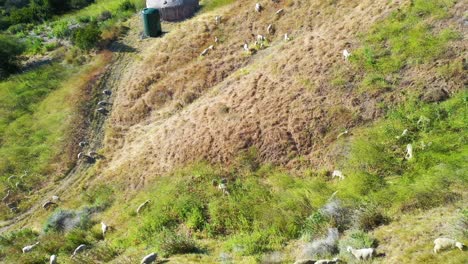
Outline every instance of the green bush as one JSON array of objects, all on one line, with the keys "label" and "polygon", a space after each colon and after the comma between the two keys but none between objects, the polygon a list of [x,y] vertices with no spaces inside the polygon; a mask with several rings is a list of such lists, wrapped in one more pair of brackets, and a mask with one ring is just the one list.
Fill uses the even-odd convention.
[{"label": "green bush", "polygon": [[92,23],[84,27],[76,29],[73,33],[72,36],[72,42],[78,47],[83,50],[89,50],[96,47],[98,43],[101,39],[101,32],[97,26],[97,25]]},{"label": "green bush", "polygon": [[195,242],[195,241],[186,235],[179,234],[173,231],[165,229],[158,235],[157,242],[157,246],[162,255],[167,257],[171,255],[178,254],[195,253],[201,251]]},{"label": "green bush", "polygon": [[0,79],[4,78],[9,74],[17,70],[18,68],[18,56],[25,50],[25,46],[15,38],[11,36],[4,35],[0,35]]},{"label": "green bush", "polygon": [[136,7],[134,3],[129,0],[124,0],[126,1],[121,2],[118,8],[118,10],[122,12],[129,11],[135,11],[136,9]]}]

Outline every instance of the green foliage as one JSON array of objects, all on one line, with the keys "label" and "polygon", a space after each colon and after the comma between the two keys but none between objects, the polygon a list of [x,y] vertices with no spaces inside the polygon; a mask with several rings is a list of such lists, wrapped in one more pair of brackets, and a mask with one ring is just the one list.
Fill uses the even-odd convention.
[{"label": "green foliage", "polygon": [[125,1],[121,2],[118,8],[118,10],[122,12],[129,11],[135,11],[136,9],[136,7],[134,3],[129,0],[123,0]]},{"label": "green foliage", "polygon": [[307,241],[311,241],[312,239],[320,236],[326,233],[325,231],[326,231],[329,226],[329,218],[321,212],[317,211],[312,214],[305,220],[304,225],[302,229],[302,236],[303,240]]},{"label": "green foliage", "polygon": [[191,238],[186,235],[180,234],[170,230],[164,229],[157,237],[156,242],[157,240],[157,247],[163,256],[168,256],[176,254],[193,253],[199,252],[200,250],[195,241]]},{"label": "green foliage", "polygon": [[73,43],[78,47],[83,50],[89,50],[96,47],[97,43],[101,40],[101,32],[97,26],[96,24],[90,24],[86,26],[81,28],[76,29],[73,33],[71,38]]},{"label": "green foliage", "polygon": [[18,68],[18,64],[17,60],[19,55],[23,52],[25,48],[23,44],[21,43],[15,38],[11,36],[4,35],[0,35],[0,79],[4,78],[9,74],[13,72]]},{"label": "green foliage", "polygon": [[103,209],[109,207],[113,202],[115,198],[114,190],[109,186],[107,185],[95,185],[81,194],[85,203],[86,203],[97,208]]},{"label": "green foliage", "polygon": [[377,241],[370,235],[360,230],[349,230],[349,231],[345,233],[343,237],[339,240],[339,244],[338,246],[341,253],[343,253],[347,254],[347,247],[350,246],[354,248],[355,249],[364,248],[377,247]]},{"label": "green foliage", "polygon": [[407,9],[400,9],[396,11],[388,18],[376,24],[373,28],[370,33],[365,36],[363,42],[363,47],[353,52],[353,54],[350,59],[359,68],[365,72],[362,78],[360,90],[363,91],[385,89],[391,88],[397,81],[397,76],[394,76],[404,67],[408,65],[423,63],[435,59],[445,52],[445,48],[448,42],[459,37],[457,33],[451,29],[445,29],[438,31],[433,30],[430,26],[434,19],[440,19],[446,17],[448,13],[448,9],[453,5],[455,1],[421,0],[415,0],[411,6]]},{"label": "green foliage", "polygon": [[89,210],[85,209],[80,211],[62,210],[58,210],[53,213],[48,219],[45,224],[44,229],[45,232],[62,232],[69,231],[73,229],[79,229],[86,230],[90,228],[91,226],[90,214]]},{"label": "green foliage", "polygon": [[234,2],[234,0],[206,0],[205,2],[204,0],[202,7],[204,11],[210,11],[230,4]]},{"label": "green foliage", "polygon": [[355,215],[354,223],[357,229],[366,231],[367,232],[372,230],[381,225],[388,223],[389,221],[388,217],[385,216],[377,205],[367,205],[358,209]]}]

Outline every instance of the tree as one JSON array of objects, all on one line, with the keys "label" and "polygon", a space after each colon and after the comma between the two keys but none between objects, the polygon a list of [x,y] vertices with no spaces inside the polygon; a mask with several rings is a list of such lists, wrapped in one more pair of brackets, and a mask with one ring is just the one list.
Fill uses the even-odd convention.
[{"label": "tree", "polygon": [[0,35],[0,79],[4,78],[10,74],[18,69],[18,57],[25,49],[25,45],[12,36]]}]

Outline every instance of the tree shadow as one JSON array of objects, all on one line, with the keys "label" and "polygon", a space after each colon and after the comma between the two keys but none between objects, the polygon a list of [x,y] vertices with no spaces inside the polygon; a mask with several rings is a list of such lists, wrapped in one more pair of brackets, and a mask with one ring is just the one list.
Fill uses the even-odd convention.
[{"label": "tree shadow", "polygon": [[133,53],[134,53],[138,50],[135,48],[125,44],[118,41],[116,41],[111,45],[110,50],[113,52]]}]

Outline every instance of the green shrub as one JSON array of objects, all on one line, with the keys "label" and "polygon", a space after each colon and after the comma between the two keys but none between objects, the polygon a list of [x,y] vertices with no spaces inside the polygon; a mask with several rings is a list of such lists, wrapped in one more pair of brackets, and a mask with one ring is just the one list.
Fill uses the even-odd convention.
[{"label": "green shrub", "polygon": [[360,208],[355,212],[354,218],[354,222],[356,229],[363,230],[367,232],[372,230],[381,225],[388,223],[390,219],[383,214],[377,205],[367,205]]},{"label": "green shrub", "polygon": [[85,230],[90,228],[92,224],[91,225],[89,214],[89,210],[83,209],[85,210],[80,211],[58,210],[51,215],[48,219],[45,224],[44,231],[47,232],[62,232],[69,231],[76,228]]},{"label": "green shrub", "polygon": [[176,254],[195,253],[201,251],[197,245],[194,240],[186,235],[179,234],[173,231],[165,229],[158,235],[157,242],[157,246],[159,250],[163,256],[168,256]]},{"label": "green shrub", "polygon": [[69,25],[67,21],[58,21],[52,25],[52,35],[57,38],[66,38],[70,36],[71,34],[71,30],[69,29]]},{"label": "green shrub", "polygon": [[101,32],[97,26],[97,25],[92,23],[84,27],[76,29],[72,34],[72,42],[78,47],[83,50],[89,50],[96,47],[96,46],[101,39]]},{"label": "green shrub", "polygon": [[24,45],[15,38],[11,36],[4,35],[0,35],[0,79],[4,78],[9,74],[17,70],[18,68],[18,57],[25,49]]},{"label": "green shrub", "polygon": [[136,7],[134,3],[129,0],[123,0],[125,1],[121,2],[118,8],[118,10],[122,12],[129,11],[135,11],[136,9]]}]

